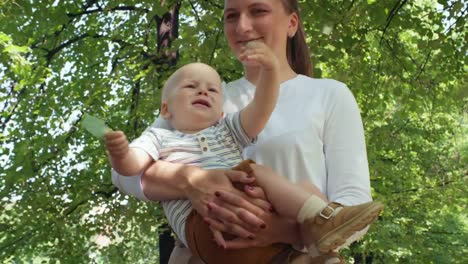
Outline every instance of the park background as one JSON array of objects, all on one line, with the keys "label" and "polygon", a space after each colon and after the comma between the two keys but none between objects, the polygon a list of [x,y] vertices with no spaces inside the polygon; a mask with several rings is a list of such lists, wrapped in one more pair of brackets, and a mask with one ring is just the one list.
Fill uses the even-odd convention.
[{"label": "park background", "polygon": [[[112,127],[122,129],[132,140],[153,122],[158,111],[160,90],[167,76],[179,66],[188,62],[199,61],[213,65],[227,82],[242,76],[242,68],[229,51],[222,30],[223,1],[213,0],[194,1],[105,0],[0,0],[0,263],[159,263],[158,233],[164,225],[164,218],[158,203],[144,203],[120,193],[111,183],[110,170],[102,142],[81,128],[82,115],[86,113],[102,118]],[[343,253],[351,263],[467,263],[468,248],[467,189],[468,153],[467,100],[467,2],[451,0],[332,0],[328,1],[309,0],[300,2],[315,78],[332,78],[346,83],[357,99],[365,127],[373,197],[387,206],[363,241],[354,244]]]}]

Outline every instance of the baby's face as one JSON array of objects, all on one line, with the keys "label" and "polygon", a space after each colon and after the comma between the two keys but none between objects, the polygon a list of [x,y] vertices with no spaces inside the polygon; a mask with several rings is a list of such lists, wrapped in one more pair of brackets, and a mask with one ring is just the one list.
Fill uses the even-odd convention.
[{"label": "baby's face", "polygon": [[183,131],[196,131],[204,129],[217,123],[223,114],[223,97],[220,77],[216,71],[207,65],[199,63],[196,63],[187,65],[180,69],[176,80],[168,92],[167,99],[167,115],[165,117],[175,129]]}]

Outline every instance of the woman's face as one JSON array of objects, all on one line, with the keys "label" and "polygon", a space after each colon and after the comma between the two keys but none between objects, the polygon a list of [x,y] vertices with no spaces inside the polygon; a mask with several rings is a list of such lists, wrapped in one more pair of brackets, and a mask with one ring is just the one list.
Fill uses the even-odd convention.
[{"label": "woman's face", "polygon": [[224,17],[224,28],[225,34],[231,49],[238,58],[242,48],[248,42],[254,40],[260,40],[266,43],[280,59],[286,58],[286,46],[288,34],[295,33],[297,29],[297,16],[294,14],[287,14],[282,4],[281,0],[225,0]]}]

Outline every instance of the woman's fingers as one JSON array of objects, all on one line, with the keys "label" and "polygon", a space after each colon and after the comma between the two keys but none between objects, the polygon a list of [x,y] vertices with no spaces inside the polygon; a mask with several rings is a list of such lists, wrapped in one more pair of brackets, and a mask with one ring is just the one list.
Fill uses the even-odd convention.
[{"label": "woman's fingers", "polygon": [[[215,242],[220,246],[224,248],[226,248],[226,242],[223,237],[222,233],[218,230],[217,230],[210,225],[210,227],[209,227],[213,235]],[[208,223],[206,220],[204,221]]]},{"label": "woman's fingers", "polygon": [[255,198],[250,200],[250,202],[263,209],[264,211],[273,212],[273,206],[268,202],[265,194],[262,188],[257,186],[245,185],[244,187],[244,191],[249,197],[253,198]]},{"label": "woman's fingers", "polygon": [[267,199],[264,191],[261,187],[249,185],[245,185],[244,188],[245,193],[247,193],[250,197],[260,199],[266,200]]},{"label": "woman's fingers", "polygon": [[240,56],[240,60],[244,63],[249,64],[263,64],[265,60],[263,58],[267,55],[268,51],[268,47],[263,43],[262,43],[258,41],[256,42],[249,42],[246,46],[241,52]]},{"label": "woman's fingers", "polygon": [[[214,218],[205,217],[204,220],[210,227],[211,230],[215,230],[219,232],[232,234],[238,237],[247,238],[255,238],[254,233],[250,232],[244,228],[236,224],[229,223],[225,223],[212,219]],[[216,242],[220,244],[221,246],[225,247],[227,242],[222,239],[225,242],[221,243],[221,239],[216,239],[216,236],[215,238]]]},{"label": "woman's fingers", "polygon": [[242,193],[221,191],[216,191],[218,192],[215,192],[216,197],[223,202],[223,205],[227,203],[228,204],[232,206],[236,207],[240,209],[244,209],[256,216],[260,215],[264,213],[263,209],[250,202],[245,199],[247,197],[242,196]]},{"label": "woman's fingers", "polygon": [[263,212],[274,212],[274,208],[273,207],[268,201],[261,199],[251,199],[250,201],[257,206],[263,210]]},{"label": "woman's fingers", "polygon": [[239,211],[237,214],[237,215],[241,221],[242,220],[245,223],[249,224],[249,228],[253,230],[250,231],[255,231],[255,232],[261,229],[264,229],[266,226],[265,222],[258,217],[258,216],[251,213],[250,212],[243,209],[239,209]]},{"label": "woman's fingers", "polygon": [[261,66],[266,70],[273,70],[278,64],[277,59],[271,53],[260,51],[255,53],[255,51],[248,51],[250,52],[245,51],[247,52],[241,54],[240,58],[241,62],[245,65],[252,66]]},{"label": "woman's fingers", "polygon": [[223,222],[226,222],[235,223],[239,224],[240,222],[236,215],[231,211],[226,209],[226,208],[219,206],[215,203],[211,202],[209,202],[207,206],[209,211],[208,214],[213,217],[217,219],[219,219]]},{"label": "woman's fingers", "polygon": [[210,217],[214,218],[219,220],[226,225],[230,225],[231,224],[241,226],[245,229],[251,232],[256,232],[261,228],[265,228],[265,222],[256,215],[242,208],[234,207],[227,204],[221,204],[224,206],[219,206],[215,203],[209,203],[208,206],[210,208],[208,213]]},{"label": "woman's fingers", "polygon": [[229,179],[232,182],[238,182],[246,184],[249,184],[255,181],[255,178],[242,171],[234,170],[227,170],[226,169],[225,174]]},{"label": "woman's fingers", "polygon": [[230,249],[242,249],[247,248],[256,247],[258,246],[258,242],[255,239],[243,238],[240,237],[232,240],[230,240],[225,242],[225,248]]}]

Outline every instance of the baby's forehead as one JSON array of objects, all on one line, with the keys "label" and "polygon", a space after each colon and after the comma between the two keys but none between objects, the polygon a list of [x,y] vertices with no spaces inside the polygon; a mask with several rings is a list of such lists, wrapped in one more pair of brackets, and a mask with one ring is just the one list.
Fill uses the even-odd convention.
[{"label": "baby's forehead", "polygon": [[204,79],[209,77],[212,78],[216,78],[220,79],[218,72],[215,69],[208,65],[200,63],[193,63],[184,66],[178,70],[175,74],[177,74],[181,76],[189,76]]},{"label": "baby's forehead", "polygon": [[211,87],[211,86],[215,86],[221,88],[221,81],[217,79],[209,78],[208,76],[192,75],[194,76],[186,75],[178,79],[178,84],[190,83],[195,84],[206,84]]},{"label": "baby's forehead", "polygon": [[162,96],[162,100],[164,100],[173,92],[177,90],[179,86],[192,83],[195,84],[203,83],[207,83],[209,87],[217,87],[222,95],[223,91],[223,86],[219,74],[211,67],[205,64],[199,63],[191,63],[180,68],[169,77],[165,84],[163,88]]},{"label": "baby's forehead", "polygon": [[191,68],[187,68],[187,70],[182,71],[178,74],[176,78],[179,83],[184,81],[188,81],[198,83],[205,83],[205,82],[212,86],[222,87],[221,86],[221,79],[217,72],[213,70],[199,70]]}]

